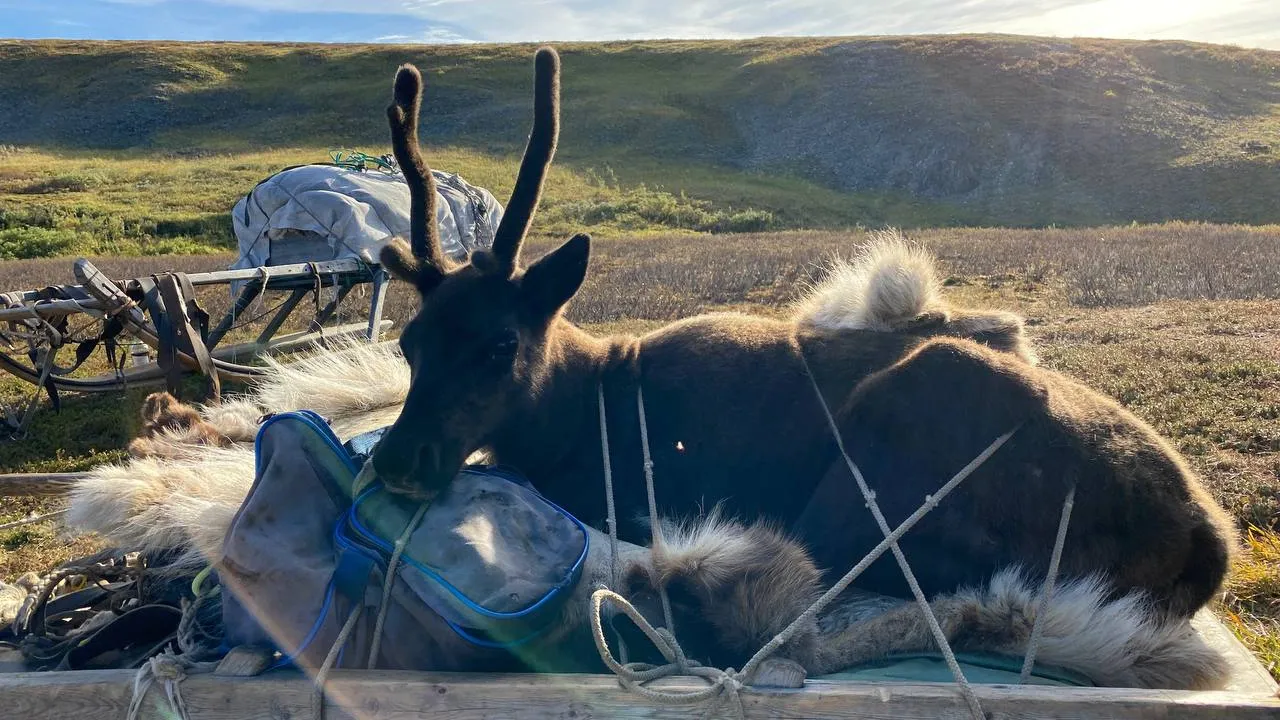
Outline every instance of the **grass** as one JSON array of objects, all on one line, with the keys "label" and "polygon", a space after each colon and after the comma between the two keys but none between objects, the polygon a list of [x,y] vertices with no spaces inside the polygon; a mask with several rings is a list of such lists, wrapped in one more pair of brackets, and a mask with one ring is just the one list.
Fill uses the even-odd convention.
[{"label": "grass", "polygon": [[[1117,398],[1174,443],[1240,525],[1247,544],[1216,611],[1280,679],[1280,401],[1280,228],[1171,223],[1165,225],[1062,230],[946,229],[910,233],[939,255],[946,295],[958,304],[1006,308],[1023,314],[1042,362]],[[599,332],[641,332],[675,318],[725,308],[780,314],[833,254],[849,254],[861,239],[856,233],[790,232],[696,236],[677,234],[618,235],[595,244],[589,278],[569,310],[572,318]],[[136,430],[140,390],[124,396],[65,398],[61,414],[43,408],[28,440],[0,443],[0,471],[81,469],[122,457],[122,447]],[[49,522],[0,534],[0,576],[7,577],[83,553],[86,545],[68,543]],[[99,264],[112,276],[134,276],[170,266],[194,271],[226,266],[229,254],[186,257],[103,258]],[[0,262],[0,287],[16,289],[70,281],[68,264],[60,259]],[[413,293],[393,282],[386,315],[401,327],[414,310]],[[0,501],[0,522],[56,507],[56,502]],[[203,292],[202,303],[214,314],[229,302],[224,291]],[[550,249],[559,239],[532,238],[526,258]],[[31,387],[0,379],[0,393],[12,398]],[[92,363],[86,373],[106,369]]]},{"label": "grass", "polygon": [[[1280,192],[1280,53],[1179,42],[1143,42],[980,36],[563,43],[563,127],[543,232],[588,229],[614,234],[665,230],[830,229],[880,225],[1095,225],[1121,221],[1280,222],[1280,209],[1270,200]],[[43,228],[60,234],[33,236],[28,254],[72,251],[179,252],[226,245],[230,228],[220,218],[257,180],[289,163],[319,161],[332,146],[382,152],[388,143],[384,112],[393,68],[407,60],[419,64],[426,76],[423,135],[439,168],[457,171],[505,199],[528,127],[532,45],[404,46],[138,42],[0,41],[0,138],[0,208],[8,212],[7,229]]]},{"label": "grass", "polygon": [[1246,538],[1247,552],[1234,569],[1222,606],[1222,614],[1241,641],[1251,648],[1272,674],[1280,680],[1280,533],[1250,526]]},{"label": "grass", "polygon": [[[229,213],[235,204],[262,179],[290,165],[328,161],[328,147],[293,147],[256,152],[236,151],[187,157],[146,151],[46,151],[12,148],[0,154],[0,260],[77,255],[81,254],[122,256],[219,252],[236,246]],[[753,176],[722,169],[672,166],[644,168],[637,163],[630,168],[631,182],[622,181],[609,165],[578,170],[566,165],[552,167],[537,226],[539,233],[562,237],[586,230],[597,236],[676,231],[714,233],[770,230],[817,222],[830,225],[881,224],[945,223],[952,213],[935,203],[909,202],[886,193],[843,194],[794,178]],[[430,162],[494,193],[504,204],[514,182],[519,155],[487,154],[460,147],[429,147]],[[390,152],[388,147],[360,147],[369,152]]]}]

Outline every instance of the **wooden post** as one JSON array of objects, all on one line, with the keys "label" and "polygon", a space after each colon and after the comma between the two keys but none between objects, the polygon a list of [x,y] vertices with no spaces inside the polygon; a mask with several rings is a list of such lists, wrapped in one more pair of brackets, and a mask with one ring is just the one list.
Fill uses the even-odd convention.
[{"label": "wooden post", "polygon": [[322,327],[336,312],[342,302],[355,286],[347,284],[340,285],[335,295],[315,316],[309,324],[309,329],[314,332],[319,331]]},{"label": "wooden post", "polygon": [[207,347],[214,348],[232,327],[235,321],[263,291],[264,285],[259,278],[248,283],[237,296],[232,307],[224,316],[217,326],[208,334]]},{"label": "wooden post", "polygon": [[366,336],[369,342],[375,342],[379,339],[381,330],[381,318],[383,311],[388,284],[391,278],[389,273],[379,265],[373,269],[373,289],[370,310],[368,329]]}]

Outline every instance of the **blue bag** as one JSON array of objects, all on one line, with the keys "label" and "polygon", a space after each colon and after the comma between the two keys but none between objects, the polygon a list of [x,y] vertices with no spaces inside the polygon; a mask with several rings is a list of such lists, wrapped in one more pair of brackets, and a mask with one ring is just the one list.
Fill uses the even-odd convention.
[{"label": "blue bag", "polygon": [[[255,442],[255,482],[228,530],[217,567],[224,590],[223,613],[227,645],[266,645],[283,653],[282,663],[293,662],[305,668],[317,668],[334,643],[339,630],[358,603],[365,608],[339,659],[359,668],[366,665],[390,554],[419,506],[415,501],[388,492],[376,481],[352,497],[357,475],[381,432],[353,438],[344,446],[320,416],[303,410],[271,416],[260,429]],[[430,504],[406,543],[389,600],[377,667],[390,669],[511,671],[525,669],[564,671],[579,669],[594,649],[567,646],[555,632],[581,575],[589,546],[587,529],[580,522],[537,493],[520,475],[506,468],[468,466]]]}]

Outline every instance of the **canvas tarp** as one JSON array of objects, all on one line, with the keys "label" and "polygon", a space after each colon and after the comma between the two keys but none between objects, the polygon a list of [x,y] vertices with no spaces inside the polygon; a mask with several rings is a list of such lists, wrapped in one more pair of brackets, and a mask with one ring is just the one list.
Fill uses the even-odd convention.
[{"label": "canvas tarp", "polygon": [[[402,174],[375,170],[357,170],[335,165],[317,164],[289,168],[264,180],[235,204],[231,216],[240,254],[232,269],[248,268],[354,257],[375,264],[382,246],[393,237],[408,238],[410,195]],[[504,209],[489,191],[468,184],[457,175],[433,170],[437,185],[436,213],[443,253],[460,260],[472,249],[489,247]]]}]

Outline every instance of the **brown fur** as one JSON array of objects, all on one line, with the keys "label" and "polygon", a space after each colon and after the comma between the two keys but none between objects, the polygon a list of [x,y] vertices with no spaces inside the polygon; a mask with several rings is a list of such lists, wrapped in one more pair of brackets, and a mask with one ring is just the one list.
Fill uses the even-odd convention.
[{"label": "brown fur", "polygon": [[[631,561],[626,592],[652,623],[660,624],[661,614],[656,589],[663,586],[670,596],[676,634],[688,656],[712,666],[741,668],[759,650],[813,605],[825,591],[820,572],[802,546],[776,529],[758,522],[752,525],[723,521],[714,512],[711,517],[679,525],[670,523],[657,533],[647,564]],[[1105,602],[1102,585],[1061,576],[1051,607],[1046,608],[1039,658],[1077,672],[1104,686],[1182,689],[1219,689],[1230,674],[1225,659],[1201,640],[1185,620],[1164,618],[1152,611],[1144,592]],[[770,657],[796,663],[808,675],[822,675],[859,667],[896,654],[936,651],[938,644],[916,601],[903,602],[847,590],[822,612],[800,626],[797,633]],[[1024,581],[1016,569],[992,580],[990,586],[970,587],[929,597],[930,609],[949,645],[956,651],[995,653],[1021,660],[1029,645],[1038,615],[1041,587]]]},{"label": "brown fur", "polygon": [[175,443],[229,447],[233,444],[232,440],[223,434],[213,425],[204,420],[196,409],[183,403],[166,391],[147,395],[141,413],[143,423],[139,435],[128,444],[127,449],[131,456],[139,458],[166,454],[168,447]]},{"label": "brown fur", "polygon": [[[523,269],[488,260],[450,269],[432,265],[433,252],[414,260],[403,242],[388,245],[383,259],[422,291],[421,307],[399,340],[414,374],[403,413],[376,450],[375,467],[391,489],[428,492],[450,481],[470,453],[484,447],[496,461],[518,467],[548,497],[588,524],[603,524],[605,513],[596,390],[603,385],[619,516],[643,515],[646,505],[637,416],[637,389],[643,387],[661,514],[681,518],[712,501],[737,516],[772,521],[808,544],[822,568],[842,573],[881,537],[836,448],[799,359],[803,354],[890,523],[897,524],[996,437],[1018,425],[1015,437],[903,539],[902,545],[927,594],[946,592],[1015,564],[1043,573],[1052,547],[1062,499],[1076,485],[1076,509],[1063,560],[1064,573],[1106,572],[1118,591],[1149,590],[1163,611],[1185,618],[1211,599],[1225,576],[1234,542],[1232,526],[1177,454],[1146,425],[1113,401],[1027,360],[1020,324],[1006,316],[933,309],[890,329],[825,329],[808,323],[719,313],[686,319],[641,337],[594,338],[561,315],[588,270],[589,239],[581,234]],[[541,179],[522,182],[549,159],[555,136],[532,135],[512,204],[517,218],[531,217]],[[864,576],[866,589],[903,595],[902,577],[890,558],[881,558]],[[555,108],[549,98],[556,63],[539,61],[535,108]],[[622,538],[643,542],[643,529],[623,527]],[[418,156],[418,147],[397,145],[397,152]],[[502,247],[500,257],[516,257],[518,248]],[[434,217],[434,205],[414,209]]]}]

